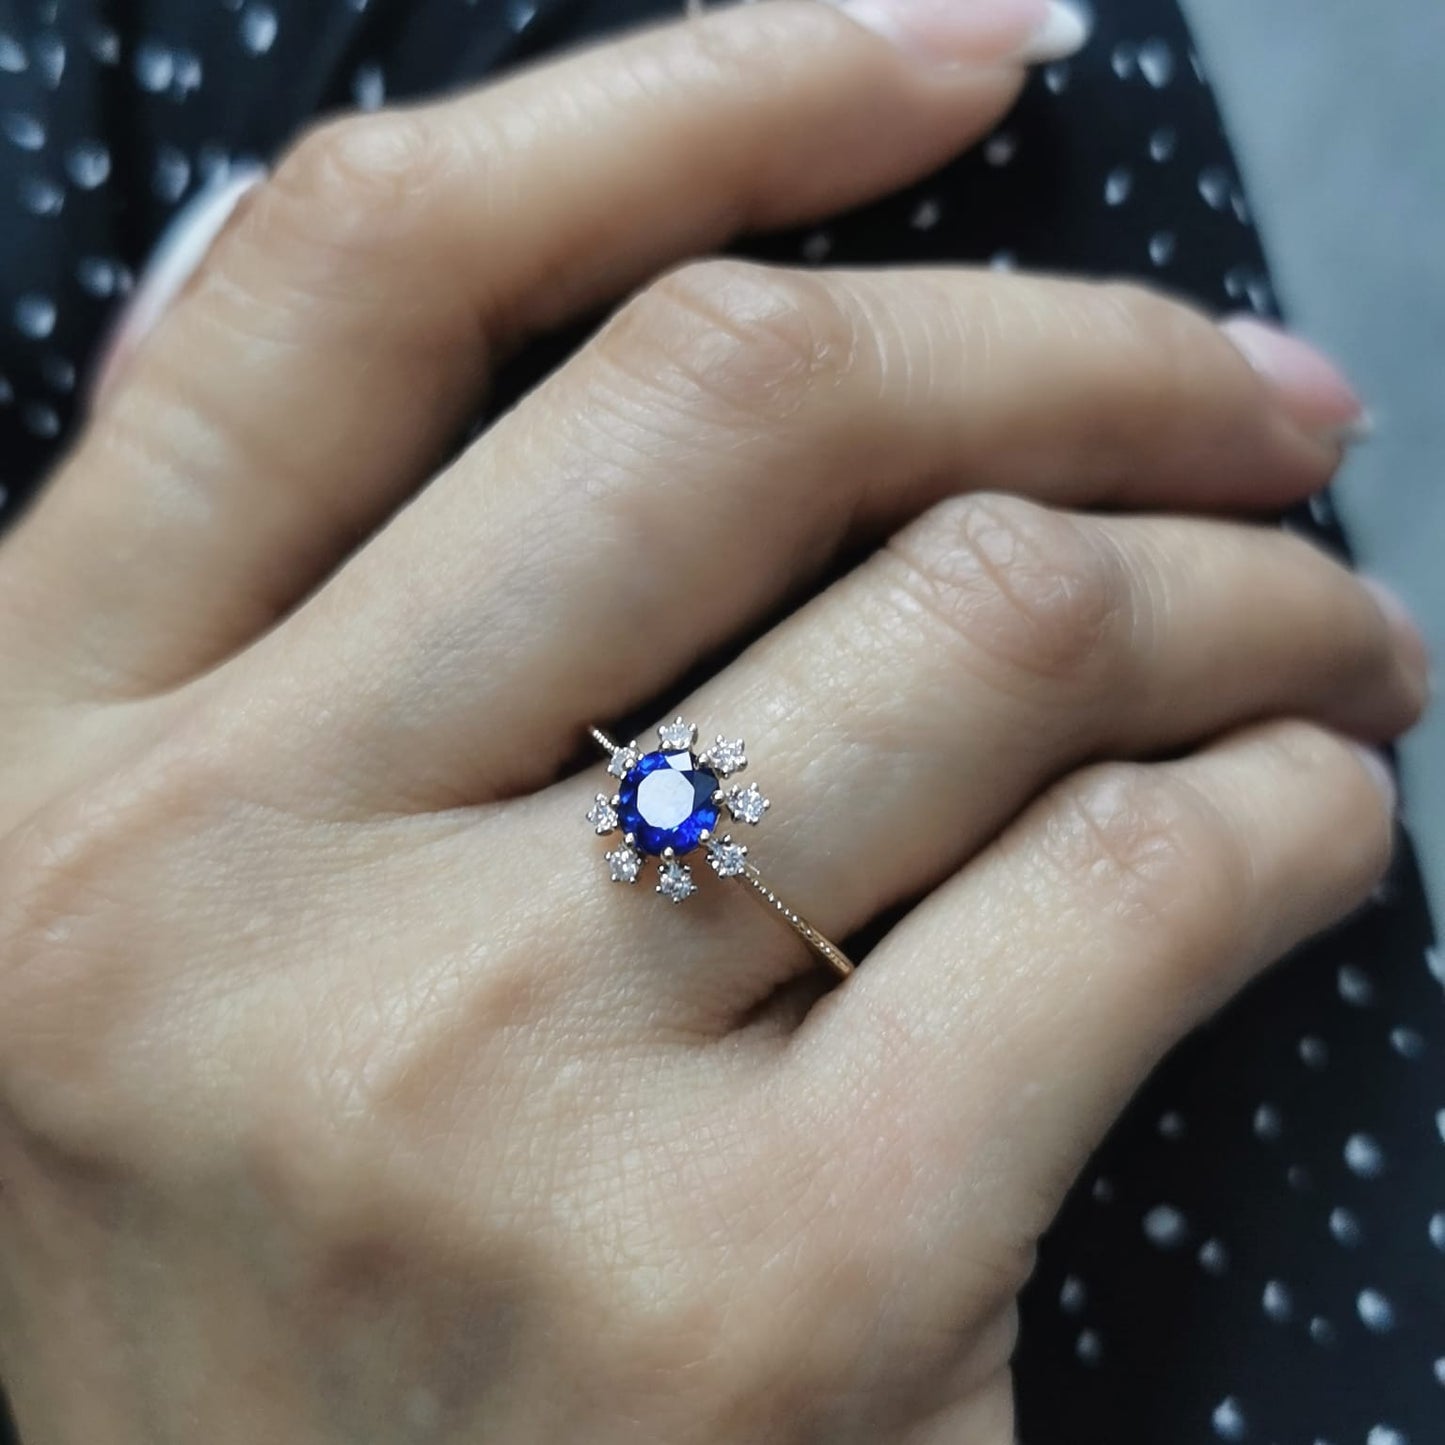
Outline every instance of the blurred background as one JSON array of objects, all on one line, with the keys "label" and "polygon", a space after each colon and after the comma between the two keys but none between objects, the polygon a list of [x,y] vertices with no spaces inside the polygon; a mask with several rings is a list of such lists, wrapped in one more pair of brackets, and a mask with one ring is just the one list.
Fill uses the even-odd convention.
[{"label": "blurred background", "polygon": [[[1445,213],[1445,97],[1440,74],[1445,52],[1445,4],[1440,0],[1182,0],[1225,112],[1253,207],[1268,246],[1280,299],[1296,328],[1340,358],[1375,412],[1377,435],[1353,457],[1337,494],[1363,568],[1395,586],[1424,625],[1437,661],[1445,657]],[[1437,919],[1445,906],[1445,710],[1438,706],[1403,750],[1408,814],[1420,846]]]}]

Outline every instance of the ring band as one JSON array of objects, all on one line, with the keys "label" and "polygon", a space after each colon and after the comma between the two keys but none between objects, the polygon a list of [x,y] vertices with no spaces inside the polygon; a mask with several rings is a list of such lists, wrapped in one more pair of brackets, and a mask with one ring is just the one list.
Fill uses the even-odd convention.
[{"label": "ring band", "polygon": [[761,902],[778,916],[840,977],[847,977],[855,967],[842,950],[780,898],[748,857],[748,846],[714,830],[724,811],[735,821],[755,827],[771,806],[756,785],[724,787],[724,782],[748,766],[744,741],[720,736],[709,747],[697,750],[697,728],[680,717],[658,728],[659,748],[644,754],[636,741],[621,746],[597,726],[589,727],[589,735],[607,757],[609,774],[620,781],[614,794],[597,793],[586,817],[599,837],[621,832],[622,842],[605,855],[613,882],[635,885],[649,856],[659,859],[656,892],[678,904],[697,891],[690,866],[680,860],[700,847],[706,850],[708,863],[719,877],[741,879]]}]

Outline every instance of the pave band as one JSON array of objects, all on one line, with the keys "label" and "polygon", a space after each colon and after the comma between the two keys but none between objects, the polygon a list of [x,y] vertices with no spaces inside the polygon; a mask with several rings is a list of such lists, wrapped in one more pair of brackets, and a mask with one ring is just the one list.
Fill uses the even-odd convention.
[{"label": "pave band", "polygon": [[613,881],[630,885],[639,881],[646,858],[658,858],[657,893],[678,904],[697,891],[691,867],[681,860],[697,849],[705,850],[707,863],[720,878],[738,878],[840,977],[847,977],[855,968],[844,952],[777,895],[748,857],[748,845],[714,831],[723,813],[750,827],[760,823],[770,805],[756,785],[724,787],[725,781],[748,766],[744,741],[720,736],[704,749],[696,749],[697,729],[679,718],[658,728],[660,747],[644,754],[636,742],[620,745],[598,727],[589,727],[590,736],[608,759],[608,772],[619,781],[615,794],[598,793],[586,817],[599,837],[621,832],[622,842],[605,855]]}]

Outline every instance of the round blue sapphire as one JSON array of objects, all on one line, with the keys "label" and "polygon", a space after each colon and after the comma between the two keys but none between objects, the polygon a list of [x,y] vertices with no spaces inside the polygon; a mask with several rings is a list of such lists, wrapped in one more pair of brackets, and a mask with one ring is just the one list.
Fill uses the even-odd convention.
[{"label": "round blue sapphire", "polygon": [[633,835],[637,847],[646,854],[659,855],[670,848],[680,855],[691,851],[701,843],[703,833],[715,828],[719,809],[713,798],[719,786],[715,773],[700,765],[692,752],[684,750],[649,752],[623,777],[619,790],[618,816],[623,833]]}]

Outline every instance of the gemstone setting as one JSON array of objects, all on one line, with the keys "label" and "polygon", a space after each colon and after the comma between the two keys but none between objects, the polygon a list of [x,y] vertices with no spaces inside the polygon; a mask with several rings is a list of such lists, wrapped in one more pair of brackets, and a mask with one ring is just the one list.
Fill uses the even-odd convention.
[{"label": "gemstone setting", "polygon": [[674,904],[682,903],[697,890],[689,867],[674,860],[669,860],[663,864],[659,871],[659,880],[655,890]]},{"label": "gemstone setting", "polygon": [[627,884],[635,884],[643,865],[643,857],[630,846],[624,844],[606,853],[605,857],[608,864],[612,881]]},{"label": "gemstone setting", "polygon": [[621,828],[629,841],[644,853],[658,857],[666,853],[687,854],[707,840],[716,824],[719,811],[717,774],[700,762],[690,749],[661,750],[644,755],[623,778],[618,793],[617,811]]}]

